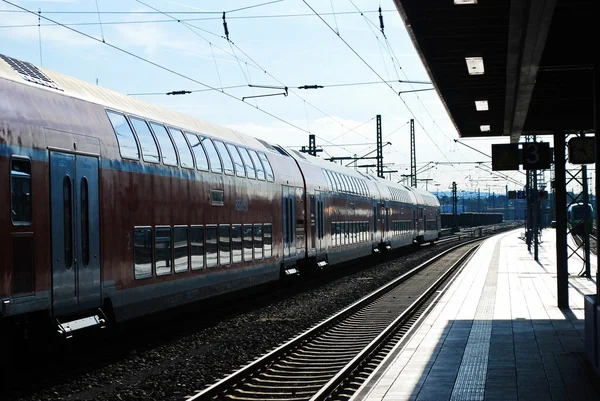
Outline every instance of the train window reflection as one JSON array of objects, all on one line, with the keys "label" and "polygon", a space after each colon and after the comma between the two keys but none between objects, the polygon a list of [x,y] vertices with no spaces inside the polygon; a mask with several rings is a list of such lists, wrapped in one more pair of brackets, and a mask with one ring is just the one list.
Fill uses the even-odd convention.
[{"label": "train window reflection", "polygon": [[222,167],[221,161],[218,154],[216,149],[211,139],[207,137],[202,137],[201,140],[202,143],[207,152],[210,163],[211,169],[212,172],[221,173],[223,172]]},{"label": "train window reflection", "polygon": [[243,255],[244,261],[252,261],[253,257],[253,230],[252,225],[243,225],[242,232],[243,230]]},{"label": "train window reflection", "polygon": [[219,265],[226,265],[231,263],[231,253],[230,230],[230,225],[219,225]]},{"label": "train window reflection", "polygon": [[188,271],[189,265],[189,255],[188,232],[188,226],[180,226],[174,228],[174,238],[173,242],[174,254],[174,271],[177,273]]},{"label": "train window reflection", "polygon": [[191,226],[189,233],[191,260],[191,270],[199,270],[204,268],[204,230],[203,226]]},{"label": "train window reflection", "polygon": [[165,275],[171,273],[172,260],[171,255],[172,248],[171,241],[171,227],[156,227],[155,232],[155,272],[157,276]]},{"label": "train window reflection", "polygon": [[194,163],[191,151],[189,146],[182,132],[178,129],[170,127],[169,130],[178,150],[181,167],[190,169],[194,169]]},{"label": "train window reflection", "polygon": [[163,125],[152,122],[150,124],[153,131],[158,141],[162,156],[162,161],[164,165],[177,166],[177,157],[174,145],[171,138],[166,129]]},{"label": "train window reflection", "polygon": [[90,253],[89,224],[89,205],[88,186],[88,182],[87,178],[83,177],[80,182],[80,186],[81,230],[81,239],[82,261],[84,266],[89,265]]},{"label": "train window reflection", "polygon": [[271,166],[265,153],[260,152],[258,154],[260,161],[261,161],[266,173],[267,180],[270,181],[274,181],[274,173]]},{"label": "train window reflection", "polygon": [[242,147],[238,147],[238,151],[239,150],[241,155],[246,169],[247,175],[247,177],[251,179],[255,179],[256,177],[256,171],[253,163],[247,149]]},{"label": "train window reflection", "polygon": [[139,160],[139,150],[133,132],[124,115],[109,111],[107,111],[107,114],[115,132],[121,156],[122,157],[128,159]]},{"label": "train window reflection", "polygon": [[143,160],[146,162],[155,163],[159,163],[160,161],[158,149],[156,142],[145,120],[138,118],[130,116],[130,121],[133,127],[141,146]]},{"label": "train window reflection", "polygon": [[264,169],[261,163],[256,151],[252,150],[249,150],[249,152],[257,172],[257,178],[260,180],[265,180],[265,174]]},{"label": "train window reflection", "polygon": [[242,261],[242,232],[241,225],[237,224],[233,224],[231,230],[232,252],[232,263],[238,263]]},{"label": "train window reflection", "polygon": [[202,170],[207,171],[209,170],[209,165],[208,158],[198,136],[192,133],[186,132],[185,134],[194,154],[196,162],[196,166],[198,170]]},{"label": "train window reflection", "polygon": [[72,212],[73,208],[72,201],[72,184],[70,176],[65,176],[63,180],[63,210],[64,250],[65,268],[71,268],[73,261],[73,249],[72,224],[73,226],[72,217]]},{"label": "train window reflection", "polygon": [[32,218],[32,204],[31,169],[31,162],[29,159],[13,157],[11,161],[11,216],[13,224],[18,225],[27,225],[31,224]]},{"label": "train window reflection", "polygon": [[218,235],[216,226],[207,226],[206,229],[205,245],[206,251],[206,266],[209,268],[218,266]]},{"label": "train window reflection", "polygon": [[214,140],[217,150],[221,157],[225,174],[232,175],[234,174],[234,169],[233,162],[223,142],[216,140]]},{"label": "train window reflection", "polygon": [[140,279],[152,277],[152,229],[149,227],[134,227],[134,273],[136,279]]},{"label": "train window reflection", "polygon": [[263,239],[262,224],[255,224],[253,225],[254,231],[254,255],[255,259],[262,259],[263,257]]},{"label": "train window reflection", "polygon": [[271,224],[265,224],[263,228],[264,246],[264,258],[268,258],[272,256],[272,228]]},{"label": "train window reflection", "polygon": [[241,157],[237,149],[234,145],[230,144],[226,144],[228,150],[233,160],[235,168],[236,175],[240,177],[244,177],[247,175],[246,174],[243,162]]}]

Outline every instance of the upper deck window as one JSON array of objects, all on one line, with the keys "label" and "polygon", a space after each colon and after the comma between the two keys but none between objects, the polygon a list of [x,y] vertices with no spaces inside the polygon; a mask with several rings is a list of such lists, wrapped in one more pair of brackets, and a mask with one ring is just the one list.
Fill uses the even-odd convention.
[{"label": "upper deck window", "polygon": [[185,134],[194,154],[196,161],[196,166],[198,170],[203,170],[207,171],[209,168],[209,164],[207,155],[205,150],[198,136],[192,133],[187,132]]},{"label": "upper deck window", "polygon": [[157,123],[151,122],[150,124],[158,141],[161,151],[162,157],[162,161],[164,165],[177,166],[177,157],[174,145],[170,136],[167,131],[165,126]]},{"label": "upper deck window", "polygon": [[141,146],[143,160],[146,162],[155,163],[159,163],[160,159],[157,145],[155,140],[145,120],[138,118],[130,116],[130,121],[133,127]]},{"label": "upper deck window", "polygon": [[248,178],[252,179],[256,179],[256,171],[253,163],[249,153],[247,149],[243,147],[238,147],[238,151],[239,150],[241,155],[246,169],[247,175]]},{"label": "upper deck window", "polygon": [[211,139],[207,137],[202,137],[201,140],[202,143],[207,152],[209,158],[211,170],[212,172],[221,173],[223,172],[222,167],[221,161],[216,149]]},{"label": "upper deck window", "polygon": [[13,157],[11,161],[11,215],[13,224],[18,225],[27,225],[31,224],[32,218],[31,175],[31,160],[24,158]]},{"label": "upper deck window", "polygon": [[257,176],[259,180],[265,180],[266,176],[265,175],[264,167],[262,165],[258,156],[257,152],[253,150],[249,150],[250,155],[255,166],[257,172]]},{"label": "upper deck window", "polygon": [[246,174],[243,162],[241,157],[237,149],[234,145],[230,144],[226,144],[228,150],[233,160],[235,168],[236,174],[237,176],[244,177],[246,176]]},{"label": "upper deck window", "polygon": [[234,166],[230,156],[226,148],[224,143],[218,140],[214,140],[214,142],[222,160],[225,174],[232,175],[234,174]]},{"label": "upper deck window", "polygon": [[175,128],[169,127],[169,130],[178,150],[181,167],[190,169],[194,169],[194,163],[192,153],[190,148],[181,130]]},{"label": "upper deck window", "polygon": [[265,153],[261,152],[258,155],[262,163],[266,173],[267,180],[270,181],[274,181],[274,174],[272,168],[268,159]]},{"label": "upper deck window", "polygon": [[139,160],[139,150],[132,130],[124,115],[110,111],[106,111],[115,133],[121,156],[122,157],[128,159]]}]

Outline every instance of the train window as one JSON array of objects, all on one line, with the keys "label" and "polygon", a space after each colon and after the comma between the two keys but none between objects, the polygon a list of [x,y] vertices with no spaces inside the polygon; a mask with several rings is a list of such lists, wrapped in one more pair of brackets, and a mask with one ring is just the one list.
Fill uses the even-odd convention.
[{"label": "train window", "polygon": [[155,232],[155,272],[157,276],[165,275],[171,273],[171,252],[172,248],[171,241],[171,227],[156,227]]},{"label": "train window", "polygon": [[233,160],[235,169],[236,175],[240,177],[245,177],[246,175],[244,165],[241,157],[237,149],[234,145],[230,144],[226,144],[228,150]]},{"label": "train window", "polygon": [[169,130],[174,141],[176,145],[179,155],[179,159],[181,167],[190,169],[194,169],[194,162],[191,150],[181,130],[175,128],[169,127]]},{"label": "train window", "polygon": [[243,252],[244,261],[252,261],[253,257],[253,232],[252,225],[243,225],[242,232],[243,230],[243,242],[244,254]]},{"label": "train window", "polygon": [[265,180],[266,177],[265,174],[264,168],[261,163],[256,151],[250,149],[249,152],[257,172],[257,178],[260,180]]},{"label": "train window", "polygon": [[115,132],[121,156],[122,157],[128,159],[139,160],[139,150],[133,132],[124,115],[106,110],[107,114]]},{"label": "train window", "polygon": [[89,265],[90,248],[89,233],[89,222],[88,181],[84,176],[81,180],[80,189],[81,218],[81,236],[82,262],[84,266]]},{"label": "train window", "polygon": [[247,174],[247,177],[251,179],[256,179],[256,171],[249,153],[247,149],[242,147],[238,147],[238,149],[242,157]]},{"label": "train window", "polygon": [[167,131],[166,127],[158,123],[150,122],[150,125],[158,141],[162,157],[162,161],[164,165],[176,166],[178,165],[177,156],[174,145],[170,136]]},{"label": "train window", "polygon": [[231,240],[230,235],[231,229],[229,225],[219,225],[219,265],[226,265],[231,263]]},{"label": "train window", "polygon": [[237,224],[233,224],[231,228],[232,253],[232,263],[238,263],[242,261],[242,234],[241,225]]},{"label": "train window", "polygon": [[234,175],[234,167],[233,162],[226,148],[224,143],[218,140],[214,140],[217,150],[221,157],[225,174],[230,175]]},{"label": "train window", "polygon": [[152,277],[152,229],[149,227],[134,227],[134,273],[136,279],[140,279]]},{"label": "train window", "polygon": [[343,187],[342,184],[341,179],[338,173],[334,172],[331,172],[331,174],[334,180],[335,186],[336,191],[341,192],[343,191]]},{"label": "train window", "polygon": [[204,230],[203,226],[191,226],[189,231],[189,235],[191,259],[191,270],[199,270],[204,268]]},{"label": "train window", "polygon": [[142,152],[142,157],[145,162],[154,163],[159,163],[160,161],[159,153],[157,145],[154,137],[148,126],[146,121],[142,119],[130,116],[129,118],[135,132],[139,141]]},{"label": "train window", "polygon": [[65,176],[63,182],[63,208],[64,240],[64,256],[66,269],[72,267],[73,257],[72,220],[72,184],[70,176]]},{"label": "train window", "polygon": [[207,152],[210,163],[211,169],[212,172],[221,173],[223,172],[221,161],[218,154],[216,149],[211,139],[207,137],[202,137],[201,141],[205,148]]},{"label": "train window", "polygon": [[272,256],[272,225],[270,224],[265,224],[263,227],[264,249],[264,258],[268,258]]},{"label": "train window", "polygon": [[14,156],[11,160],[11,217],[14,225],[30,225],[32,220],[32,201],[31,170],[31,160]]},{"label": "train window", "polygon": [[322,170],[326,181],[328,186],[328,189],[331,190],[333,189],[333,184],[329,175],[329,172],[326,170]]},{"label": "train window", "polygon": [[186,132],[185,134],[192,150],[194,154],[196,163],[196,168],[200,170],[209,171],[209,165],[208,158],[200,140],[198,136],[192,133]]},{"label": "train window", "polygon": [[207,226],[206,229],[205,245],[206,251],[206,266],[209,268],[218,266],[218,249],[217,230],[217,226]]},{"label": "train window", "polygon": [[352,180],[350,176],[344,175],[343,176],[346,182],[348,187],[348,191],[349,193],[353,193],[355,192],[353,186]]},{"label": "train window", "polygon": [[346,176],[347,181],[349,182],[350,188],[350,192],[354,194],[358,193],[357,192],[357,189],[355,185],[355,183],[353,178],[354,177]]},{"label": "train window", "polygon": [[189,254],[188,231],[188,226],[175,226],[174,229],[174,238],[173,242],[174,254],[174,269],[175,273],[186,272],[189,268]]},{"label": "train window", "polygon": [[346,176],[343,174],[339,174],[340,179],[345,192],[350,192],[351,189]]},{"label": "train window", "polygon": [[259,158],[261,161],[266,173],[267,181],[274,181],[274,173],[271,166],[265,153],[259,152],[258,154]]},{"label": "train window", "polygon": [[224,205],[224,191],[222,190],[211,190],[211,204],[214,205],[220,206]]},{"label": "train window", "polygon": [[262,259],[263,257],[263,237],[262,224],[254,224],[253,226],[254,248],[254,255],[255,259]]}]

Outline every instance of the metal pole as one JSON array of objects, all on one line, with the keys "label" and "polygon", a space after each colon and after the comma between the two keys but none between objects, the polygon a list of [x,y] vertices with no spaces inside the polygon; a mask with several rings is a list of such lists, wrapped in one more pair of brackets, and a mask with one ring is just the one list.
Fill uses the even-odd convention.
[{"label": "metal pole", "polygon": [[533,200],[533,207],[534,211],[533,216],[533,228],[534,250],[534,260],[538,261],[539,251],[539,239],[538,235],[539,231],[539,216],[538,209],[539,199],[539,195],[537,187],[537,170],[533,170],[533,186],[532,190]]},{"label": "metal pole", "polygon": [[565,134],[563,128],[554,130],[555,168],[555,191],[556,213],[556,249],[557,271],[557,295],[559,308],[568,308],[569,304],[568,291],[568,272],[567,249],[567,223],[566,206],[567,202],[566,198],[565,145]]},{"label": "metal pole", "polygon": [[[583,238],[584,246],[584,253],[585,275],[586,278],[591,278],[591,272],[590,249],[590,233],[588,228],[588,224],[591,220],[592,216],[589,216],[588,209],[587,207],[589,203],[589,196],[587,174],[587,166],[583,165],[582,168],[582,184],[583,194],[584,212],[583,216],[584,226],[584,234]],[[585,136],[585,132],[581,132],[581,137]]]},{"label": "metal pole", "polygon": [[382,132],[381,119],[381,115],[376,115],[376,120],[377,152],[377,176],[381,178],[385,178],[383,171],[383,165],[382,142]]},{"label": "metal pole", "polygon": [[415,136],[414,123],[414,119],[410,119],[410,139],[411,143],[410,145],[411,155],[410,153],[411,159],[411,187],[417,188],[417,179],[416,156],[416,147]]},{"label": "metal pole", "polygon": [[526,242],[528,251],[531,252],[531,232],[532,228],[531,209],[531,184],[530,180],[531,176],[530,174],[530,170],[527,170],[526,181],[525,195],[526,201]]}]

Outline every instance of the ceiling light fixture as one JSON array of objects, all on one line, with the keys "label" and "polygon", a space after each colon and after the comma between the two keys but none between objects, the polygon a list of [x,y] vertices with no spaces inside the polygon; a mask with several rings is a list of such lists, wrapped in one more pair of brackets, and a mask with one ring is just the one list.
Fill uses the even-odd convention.
[{"label": "ceiling light fixture", "polygon": [[484,74],[484,69],[483,58],[481,57],[466,57],[465,59],[467,64],[468,72],[471,75],[480,75]]},{"label": "ceiling light fixture", "polygon": [[477,4],[478,1],[476,0],[454,0],[454,4],[456,5],[473,4]]},{"label": "ceiling light fixture", "polygon": [[491,129],[490,125],[480,125],[480,131],[483,132],[490,132],[491,130]]},{"label": "ceiling light fixture", "polygon": [[486,100],[477,100],[479,101],[475,101],[475,106],[477,111],[487,111],[489,110],[488,101]]}]

